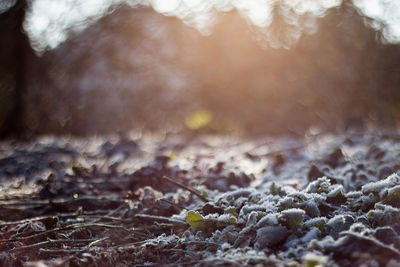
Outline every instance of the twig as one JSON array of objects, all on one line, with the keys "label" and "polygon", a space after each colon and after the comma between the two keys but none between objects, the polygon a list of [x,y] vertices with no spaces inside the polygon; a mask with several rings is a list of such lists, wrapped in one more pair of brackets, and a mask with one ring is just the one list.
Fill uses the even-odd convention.
[{"label": "twig", "polygon": [[182,226],[187,226],[187,223],[183,221],[178,220],[166,217],[152,215],[142,214],[136,214],[135,217],[146,220],[154,222],[155,221],[160,222],[169,223]]},{"label": "twig", "polygon": [[99,239],[63,239],[53,240],[49,239],[49,240],[33,244],[19,247],[16,247],[10,250],[10,252],[16,252],[30,249],[35,248],[41,247],[43,246],[56,244],[63,243],[83,243],[96,241]]},{"label": "twig", "polygon": [[94,241],[87,245],[88,248],[92,247],[92,246],[105,240],[110,238],[111,237],[107,236],[105,237],[104,237],[100,239]]},{"label": "twig", "polygon": [[[107,213],[105,217],[104,218],[108,217],[109,218],[117,218],[117,217],[113,217],[113,215],[120,211],[124,206],[125,205],[120,205],[119,207]],[[101,220],[101,218],[99,218],[95,220],[94,219],[93,223],[97,222]],[[126,205],[127,205],[127,203],[123,203]],[[118,219],[122,221],[122,219],[120,219],[118,218]]]},{"label": "twig", "polygon": [[99,201],[105,201],[118,202],[123,203],[124,201],[118,198],[114,197],[105,197],[103,196],[101,197],[83,196],[75,199],[73,198],[62,199],[52,200],[37,200],[15,201],[0,201],[0,205],[3,206],[45,206],[55,204],[66,204],[75,202],[80,201],[92,200]]},{"label": "twig", "polygon": [[147,242],[149,241],[147,240],[143,240],[141,241],[134,242],[132,243],[122,244],[122,245],[120,244],[109,247],[109,249],[117,249],[122,251],[124,250],[133,249],[137,249],[138,247],[138,246],[142,245]]},{"label": "twig", "polygon": [[158,199],[158,201],[162,201],[167,203],[171,205],[179,208],[184,210],[188,210],[188,209],[178,204],[172,202],[166,199]]},{"label": "twig", "polygon": [[0,226],[7,226],[11,225],[22,224],[30,222],[41,221],[51,217],[60,217],[58,218],[73,217],[78,216],[83,217],[88,216],[86,217],[95,216],[101,216],[100,213],[102,213],[106,214],[107,211],[96,211],[94,212],[85,212],[81,214],[77,212],[68,213],[64,213],[56,214],[45,216],[39,216],[37,217],[20,220],[7,222],[0,222]]},{"label": "twig", "polygon": [[58,228],[56,228],[39,233],[32,235],[24,237],[17,238],[5,239],[0,240],[0,243],[11,242],[27,240],[33,238],[49,234],[50,233],[66,230],[80,228],[90,227],[94,227],[117,228],[122,229],[130,233],[133,232],[129,230],[122,226],[116,225],[111,225],[96,223],[89,223],[87,224],[75,224],[64,227]]},{"label": "twig", "polygon": [[[76,217],[80,218],[78,217],[88,218],[101,219],[110,220],[119,221],[123,221],[123,219],[115,217],[108,216],[94,215],[80,215]],[[97,220],[95,221],[100,221],[98,220]]]},{"label": "twig", "polygon": [[190,192],[195,195],[204,202],[209,202],[209,200],[205,197],[200,194],[200,193],[195,190],[184,185],[178,182],[177,182],[166,176],[163,176],[162,178],[175,185]]},{"label": "twig", "polygon": [[62,253],[66,253],[68,254],[73,253],[86,252],[94,249],[95,248],[83,247],[85,248],[77,249],[47,249],[41,248],[39,249],[39,253],[56,253],[54,254]]}]

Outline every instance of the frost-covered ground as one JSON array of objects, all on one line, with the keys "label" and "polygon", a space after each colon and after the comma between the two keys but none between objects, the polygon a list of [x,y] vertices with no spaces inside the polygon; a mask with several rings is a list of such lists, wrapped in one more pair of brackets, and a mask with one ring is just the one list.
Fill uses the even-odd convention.
[{"label": "frost-covered ground", "polygon": [[113,266],[176,266],[240,266],[247,265],[270,266],[400,266],[400,177],[396,174],[400,169],[400,135],[392,132],[386,134],[354,133],[335,135],[307,136],[303,139],[271,138],[252,140],[221,136],[183,137],[136,134],[82,139],[54,137],[43,137],[27,142],[4,141],[0,143],[0,266]]}]

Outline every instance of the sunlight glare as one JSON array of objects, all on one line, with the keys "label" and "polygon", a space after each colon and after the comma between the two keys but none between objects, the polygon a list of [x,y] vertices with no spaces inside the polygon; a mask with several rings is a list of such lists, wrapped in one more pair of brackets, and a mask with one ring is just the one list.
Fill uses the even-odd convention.
[{"label": "sunlight glare", "polygon": [[321,5],[325,8],[327,9],[337,6],[341,4],[342,0],[321,0]]},{"label": "sunlight glare", "polygon": [[68,37],[67,32],[74,26],[88,25],[88,21],[92,18],[97,17],[104,13],[111,5],[117,3],[119,0],[88,0],[80,2],[75,0],[54,1],[52,0],[38,0],[32,1],[32,5],[27,14],[26,20],[24,24],[24,27],[33,43],[34,48],[39,52],[43,51],[47,47],[54,48]]},{"label": "sunlight glare", "polygon": [[[68,30],[81,30],[97,20],[110,6],[120,3],[129,3],[133,6],[144,5],[150,5],[159,13],[166,15],[178,17],[191,26],[196,28],[204,34],[209,34],[218,19],[218,12],[227,12],[234,8],[253,25],[262,28],[268,27],[273,20],[272,11],[274,5],[280,1],[275,0],[158,0],[88,0],[84,1],[70,0],[34,0],[28,12],[24,26],[35,49],[39,53],[48,49],[52,49],[68,38]],[[363,14],[377,21],[376,25],[384,25],[382,31],[387,42],[400,43],[400,0],[354,0],[355,4]],[[299,15],[309,13],[321,17],[325,15],[326,10],[339,5],[343,0],[283,0],[284,5]],[[15,1],[9,0],[10,4]]]},{"label": "sunlight glare", "polygon": [[400,1],[388,0],[384,1],[376,0],[358,0],[354,3],[361,11],[366,16],[375,19],[383,24],[383,34],[385,39],[389,42],[396,43],[400,43]]},{"label": "sunlight glare", "polygon": [[182,2],[186,7],[186,8],[190,9],[194,9],[203,1],[201,0],[182,0]]},{"label": "sunlight glare", "polygon": [[272,22],[272,18],[271,14],[272,10],[272,1],[258,0],[250,1],[246,1],[240,0],[238,1],[234,1],[234,4],[237,9],[255,25],[259,27],[266,27]]},{"label": "sunlight glare", "polygon": [[180,5],[180,1],[178,0],[153,0],[152,3],[153,8],[158,12],[163,14],[167,14],[172,12],[176,10],[179,6]]}]

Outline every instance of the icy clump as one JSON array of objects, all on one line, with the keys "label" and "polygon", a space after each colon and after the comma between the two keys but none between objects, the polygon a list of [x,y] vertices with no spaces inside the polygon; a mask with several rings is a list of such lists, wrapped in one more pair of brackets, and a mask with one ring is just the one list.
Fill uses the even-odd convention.
[{"label": "icy clump", "polygon": [[400,178],[397,174],[393,174],[386,178],[386,179],[375,182],[373,182],[366,184],[362,186],[361,190],[364,194],[373,193],[378,193],[381,197],[381,193],[383,193],[384,189],[390,188],[397,185],[400,185]]}]

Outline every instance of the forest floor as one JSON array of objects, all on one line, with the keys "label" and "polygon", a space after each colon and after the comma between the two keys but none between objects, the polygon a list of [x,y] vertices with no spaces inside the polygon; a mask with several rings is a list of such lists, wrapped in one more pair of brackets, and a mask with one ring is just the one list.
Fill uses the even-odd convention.
[{"label": "forest floor", "polygon": [[39,137],[26,142],[7,140],[0,143],[0,266],[248,266],[400,266],[400,177],[396,174],[400,169],[400,134],[393,132],[383,133],[348,133],[340,135],[318,135],[295,139],[287,138],[248,139],[222,136],[183,137],[133,134],[124,136],[82,138],[62,137]]}]

